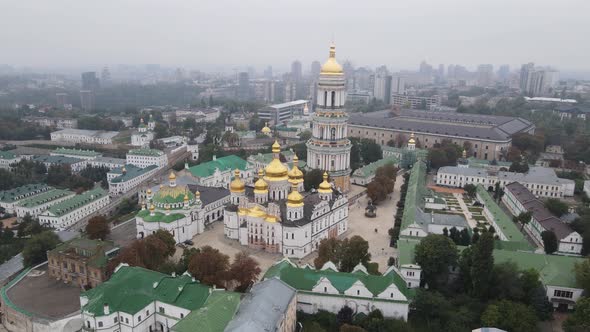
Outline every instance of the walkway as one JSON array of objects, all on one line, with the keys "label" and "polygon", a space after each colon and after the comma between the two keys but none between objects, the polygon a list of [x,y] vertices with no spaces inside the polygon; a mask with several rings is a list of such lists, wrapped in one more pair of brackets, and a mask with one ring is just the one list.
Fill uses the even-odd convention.
[{"label": "walkway", "polygon": [[470,227],[473,229],[477,227],[477,222],[473,217],[472,213],[469,210],[462,197],[464,195],[455,193],[453,196],[456,198],[467,221]]}]

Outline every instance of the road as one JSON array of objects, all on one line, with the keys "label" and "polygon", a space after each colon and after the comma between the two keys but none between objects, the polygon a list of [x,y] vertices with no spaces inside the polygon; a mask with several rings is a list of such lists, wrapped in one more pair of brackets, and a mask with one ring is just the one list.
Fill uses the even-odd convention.
[{"label": "road", "polygon": [[93,213],[87,216],[68,228],[69,231],[79,231],[85,229],[89,219],[98,215],[112,215],[120,203],[125,199],[134,197],[138,192],[144,183],[169,173],[171,167],[181,160],[186,159],[190,154],[186,151],[180,151],[175,154],[167,156],[169,157],[167,166],[157,171],[154,176],[145,180],[129,191],[123,194],[111,198],[111,200],[109,204],[100,210]]}]

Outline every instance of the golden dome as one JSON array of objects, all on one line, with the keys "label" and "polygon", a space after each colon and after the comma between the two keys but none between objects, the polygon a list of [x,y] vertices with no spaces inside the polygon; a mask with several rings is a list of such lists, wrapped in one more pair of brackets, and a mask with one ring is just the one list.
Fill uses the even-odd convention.
[{"label": "golden dome", "polygon": [[264,126],[261,130],[262,133],[267,134],[271,133],[271,129],[268,126],[268,122],[265,123],[265,128]]},{"label": "golden dome", "polygon": [[170,210],[170,205],[168,204],[165,205],[165,210]]},{"label": "golden dome", "polygon": [[264,181],[263,176],[263,170],[259,168],[258,175],[258,180],[255,182],[254,187],[254,193],[257,194],[264,194],[268,193],[268,184]]},{"label": "golden dome", "polygon": [[184,198],[183,197],[184,202],[188,202],[189,201],[189,197],[188,194],[185,193]]},{"label": "golden dome", "polygon": [[287,206],[290,207],[300,207],[304,205],[303,201],[303,197],[298,191],[297,186],[298,185],[294,184],[292,185],[292,189],[291,191],[287,197]]},{"label": "golden dome", "polygon": [[171,171],[169,176],[169,180],[175,180],[176,178],[176,176],[174,172],[172,171]]},{"label": "golden dome", "polygon": [[467,158],[467,153],[465,149],[464,149],[462,153],[462,158],[465,159]]},{"label": "golden dome", "polygon": [[278,222],[278,217],[270,215],[267,215],[266,219],[265,217],[265,221],[270,223],[274,223]]},{"label": "golden dome", "polygon": [[154,204],[151,204],[149,208],[149,210],[153,212],[155,209],[155,208]]},{"label": "golden dome", "polygon": [[149,196],[150,194],[151,196],[152,192],[151,188],[148,188],[147,193]]},{"label": "golden dome", "polygon": [[200,191],[196,190],[198,191],[195,191],[195,197],[198,199],[200,199]]},{"label": "golden dome", "polygon": [[330,183],[328,181],[328,176],[327,172],[324,172],[323,177],[323,181],[319,186],[318,192],[323,193],[332,193],[332,187]]},{"label": "golden dome", "polygon": [[336,61],[335,56],[335,46],[333,43],[330,47],[330,51],[328,60],[322,65],[320,74],[323,75],[343,75],[343,69],[341,65]]},{"label": "golden dome", "polygon": [[415,138],[413,131],[410,136],[410,138],[408,142],[410,144],[415,144],[415,140],[414,136]]},{"label": "golden dome", "polygon": [[296,154],[295,155],[293,159],[293,165],[292,169],[288,172],[289,182],[292,184],[297,184],[303,181],[303,177],[304,177],[303,173],[298,167],[298,158]]},{"label": "golden dome", "polygon": [[[265,168],[265,175],[266,175],[264,179],[267,181],[282,181],[288,179],[288,168],[283,165],[276,156]],[[276,140],[272,146],[272,150],[274,154],[280,153],[280,145]]]},{"label": "golden dome", "polygon": [[255,207],[250,208],[248,212],[248,216],[253,217],[261,217],[263,218],[267,216],[266,212],[261,208],[257,205],[253,206]]},{"label": "golden dome", "polygon": [[230,191],[236,193],[241,193],[245,191],[245,185],[240,176],[240,172],[237,168],[234,172],[234,179],[230,184]]}]

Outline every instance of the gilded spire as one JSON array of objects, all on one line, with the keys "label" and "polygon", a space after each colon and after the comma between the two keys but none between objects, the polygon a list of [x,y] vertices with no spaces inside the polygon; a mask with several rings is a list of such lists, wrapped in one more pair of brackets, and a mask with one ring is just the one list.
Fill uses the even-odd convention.
[{"label": "gilded spire", "polygon": [[240,172],[239,169],[235,169],[234,174],[234,179],[230,184],[230,191],[233,193],[243,193],[245,190],[245,185],[240,176]]},{"label": "gilded spire", "polygon": [[319,184],[318,192],[321,193],[327,194],[328,193],[332,193],[332,187],[330,183],[328,181],[328,173],[326,172],[324,172],[323,177],[323,182]]},{"label": "gilded spire", "polygon": [[292,189],[290,193],[287,197],[287,206],[290,207],[300,207],[304,205],[303,201],[303,197],[298,191],[297,184],[292,184]]}]

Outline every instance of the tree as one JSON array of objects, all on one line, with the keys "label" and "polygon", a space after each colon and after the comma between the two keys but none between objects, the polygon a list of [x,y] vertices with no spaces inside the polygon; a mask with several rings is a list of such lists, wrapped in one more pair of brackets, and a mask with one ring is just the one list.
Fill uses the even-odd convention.
[{"label": "tree", "polygon": [[360,236],[356,235],[350,238],[346,238],[342,241],[342,245],[340,247],[341,251],[340,256],[340,263],[339,270],[345,272],[350,272],[360,263],[367,267],[369,262],[371,258],[369,251],[369,242]]},{"label": "tree", "polygon": [[300,140],[304,141],[308,141],[312,136],[312,135],[311,131],[308,130],[301,132],[299,135]]},{"label": "tree", "polygon": [[483,326],[487,326],[494,327],[513,332],[525,332],[536,331],[537,318],[534,312],[530,307],[523,304],[506,300],[503,300],[496,303],[490,304],[483,313],[481,317],[481,322]]},{"label": "tree", "polygon": [[251,257],[245,252],[240,252],[235,255],[233,263],[229,267],[229,279],[237,283],[236,290],[243,292],[256,281],[257,278],[261,271],[258,262]]},{"label": "tree", "polygon": [[590,294],[590,257],[589,258],[580,263],[575,263],[574,269],[576,280],[577,285],[584,290],[585,294]]},{"label": "tree", "polygon": [[568,205],[561,201],[561,200],[554,198],[550,198],[545,201],[545,207],[553,214],[558,217],[560,217],[565,214],[568,213]]},{"label": "tree", "polygon": [[305,191],[308,191],[312,189],[312,188],[317,189],[320,183],[323,182],[323,177],[324,171],[323,171],[319,169],[314,169],[312,170],[307,172],[304,176],[304,186]]},{"label": "tree", "polygon": [[335,238],[328,238],[320,241],[320,245],[318,249],[318,257],[314,260],[314,264],[317,269],[321,269],[326,262],[331,261],[338,266],[340,258],[340,248],[342,244],[340,239]]},{"label": "tree", "polygon": [[201,247],[201,252],[194,255],[189,263],[188,270],[191,274],[203,284],[220,287],[225,287],[229,266],[229,256],[228,256],[209,246]]},{"label": "tree", "polygon": [[345,324],[351,324],[354,312],[351,308],[345,305],[345,306],[340,309],[336,316],[338,326]]},{"label": "tree", "polygon": [[556,235],[552,230],[546,231],[548,230],[541,232],[541,236],[543,243],[545,252],[548,254],[551,254],[558,250],[558,240]]},{"label": "tree", "polygon": [[428,291],[420,288],[417,292],[412,304],[417,320],[426,322],[427,331],[437,331],[442,330],[442,326],[447,321],[449,314],[449,309],[451,305],[445,297],[438,292],[434,291]]},{"label": "tree", "polygon": [[41,233],[46,228],[41,225],[37,219],[34,219],[27,213],[17,227],[17,235],[19,238],[33,235]]},{"label": "tree", "polygon": [[379,160],[382,159],[382,151],[381,146],[371,139],[360,139],[360,154],[362,162],[366,165]]},{"label": "tree", "polygon": [[340,328],[339,332],[368,332],[364,328],[357,326],[347,324],[343,324]]},{"label": "tree", "polygon": [[390,179],[395,180],[396,179],[398,170],[393,163],[388,163],[376,169],[375,176],[378,177],[386,177]]},{"label": "tree", "polygon": [[489,232],[484,232],[481,236],[477,243],[472,246],[472,264],[470,273],[472,281],[472,285],[471,292],[474,296],[483,300],[487,299],[492,273],[494,266],[494,260],[492,255],[494,247],[494,240],[493,235]]},{"label": "tree", "polygon": [[473,198],[475,197],[477,188],[475,185],[471,184],[466,184],[464,187],[464,189],[468,197]]},{"label": "tree", "polygon": [[23,255],[23,262],[25,266],[31,266],[43,262],[47,259],[47,251],[55,248],[60,242],[59,238],[53,231],[47,230],[33,236],[26,243],[22,253]]},{"label": "tree", "polygon": [[371,200],[373,203],[377,203],[386,199],[387,195],[389,194],[385,185],[381,182],[380,182],[376,179],[372,180],[367,186],[367,195]]},{"label": "tree", "polygon": [[574,312],[567,318],[563,325],[565,332],[590,331],[590,297],[581,297],[577,302]]},{"label": "tree", "polygon": [[525,158],[521,158],[521,160],[519,160],[513,161],[509,169],[510,172],[524,173],[528,172],[529,168],[528,163]]},{"label": "tree", "polygon": [[[157,271],[161,271],[165,266],[169,257],[175,253],[175,247],[171,251],[169,239],[164,233],[168,233],[171,238],[171,234],[166,231],[160,230],[155,233],[148,236],[143,239],[138,239],[134,241],[128,246],[123,249],[116,257],[109,261],[107,268],[107,272],[110,273],[121,263],[126,263],[132,266],[138,266]],[[167,267],[163,270],[167,270],[170,267]]]},{"label": "tree", "polygon": [[96,239],[105,240],[106,236],[110,233],[110,229],[108,220],[104,216],[100,215],[91,218],[86,225],[85,232],[89,239]]},{"label": "tree", "polygon": [[468,246],[471,242],[471,238],[466,228],[465,228],[460,231],[460,239],[458,244],[464,246]]},{"label": "tree", "polygon": [[524,228],[524,226],[530,222],[532,218],[532,212],[530,211],[526,211],[528,212],[522,212],[517,216],[513,217],[513,221],[516,223],[520,223],[521,225],[521,232]]},{"label": "tree", "polygon": [[433,234],[428,234],[415,248],[415,257],[416,261],[422,268],[424,279],[430,288],[437,289],[443,286],[448,280],[449,267],[456,266],[458,253],[456,246],[453,241],[443,235]]},{"label": "tree", "polygon": [[176,242],[174,238],[171,233],[167,231],[162,229],[159,229],[154,233],[147,237],[149,238],[152,237],[160,240],[165,245],[165,249],[166,249],[163,253],[164,255],[169,256],[173,256],[176,251]]}]

